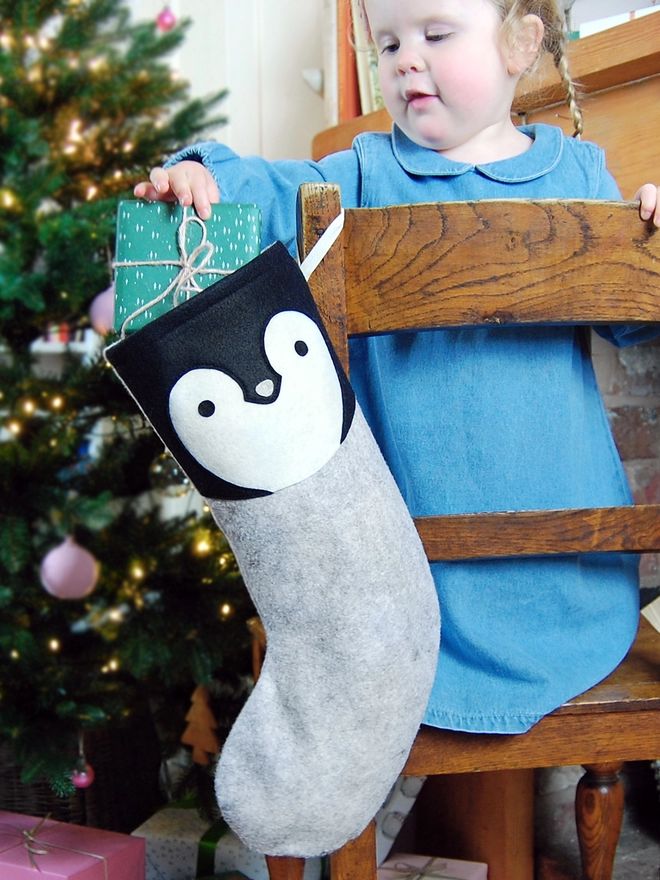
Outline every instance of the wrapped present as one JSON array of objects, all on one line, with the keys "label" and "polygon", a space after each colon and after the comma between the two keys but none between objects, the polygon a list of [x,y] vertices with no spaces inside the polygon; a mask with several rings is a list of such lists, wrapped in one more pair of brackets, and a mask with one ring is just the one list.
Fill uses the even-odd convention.
[{"label": "wrapped present", "polygon": [[234,271],[259,254],[261,237],[261,215],[257,205],[235,204],[213,205],[210,220],[202,221],[193,209],[167,203],[125,200],[118,205],[115,264],[115,295],[114,328],[119,333],[135,330]]},{"label": "wrapped present", "polygon": [[145,880],[145,841],[127,835],[13,813],[0,811],[0,877],[4,880],[86,880]]},{"label": "wrapped present", "polygon": [[[167,807],[160,810],[132,833],[146,839],[146,880],[191,880],[195,878],[204,878],[234,872],[245,875],[248,880],[270,880],[265,857],[246,848],[240,840],[221,818],[211,825],[200,817],[195,808]],[[306,863],[304,880],[321,880],[321,859],[312,859]]]},{"label": "wrapped present", "polygon": [[377,880],[487,880],[488,874],[487,864],[468,861],[439,858],[413,854],[398,854],[383,863],[377,872]]}]

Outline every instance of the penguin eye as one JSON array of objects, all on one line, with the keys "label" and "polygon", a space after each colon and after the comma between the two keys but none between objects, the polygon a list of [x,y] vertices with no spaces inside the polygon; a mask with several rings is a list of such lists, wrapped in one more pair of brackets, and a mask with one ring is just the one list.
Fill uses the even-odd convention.
[{"label": "penguin eye", "polygon": [[200,403],[198,407],[198,414],[204,418],[208,418],[212,416],[215,412],[215,407],[214,403],[210,400],[205,400]]},{"label": "penguin eye", "polygon": [[301,340],[296,341],[294,348],[296,352],[299,356],[304,357],[308,353],[309,349],[306,343]]}]

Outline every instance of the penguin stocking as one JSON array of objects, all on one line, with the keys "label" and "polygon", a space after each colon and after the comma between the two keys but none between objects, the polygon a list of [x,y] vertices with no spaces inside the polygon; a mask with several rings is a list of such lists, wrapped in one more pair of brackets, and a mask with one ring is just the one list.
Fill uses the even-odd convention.
[{"label": "penguin stocking", "polygon": [[440,630],[436,591],[414,524],[355,400],[352,389],[332,349],[302,272],[279,242],[244,267],[107,349],[105,355],[173,456],[207,501],[218,525],[227,536],[268,636],[267,654],[259,680],[223,746],[216,777],[216,794],[223,816],[249,848],[270,855],[310,857],[333,851],[361,833],[376,813],[402,769],[423,716],[435,674]]}]

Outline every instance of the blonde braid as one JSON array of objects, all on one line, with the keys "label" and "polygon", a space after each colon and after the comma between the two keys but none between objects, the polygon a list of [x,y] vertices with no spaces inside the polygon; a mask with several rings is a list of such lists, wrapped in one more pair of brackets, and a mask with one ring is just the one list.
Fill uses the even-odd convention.
[{"label": "blonde braid", "polygon": [[505,30],[511,31],[518,20],[529,14],[538,16],[544,25],[544,36],[541,49],[550,54],[561,79],[566,95],[566,101],[573,123],[575,138],[580,138],[584,128],[582,111],[580,107],[578,90],[570,74],[566,51],[567,40],[566,35],[566,20],[558,0],[491,0],[498,10],[502,19]]},{"label": "blonde braid", "polygon": [[579,102],[578,90],[570,74],[568,62],[565,50],[565,38],[560,48],[553,56],[553,60],[561,78],[566,94],[566,102],[573,122],[574,130],[574,137],[580,140],[584,127],[583,115]]}]

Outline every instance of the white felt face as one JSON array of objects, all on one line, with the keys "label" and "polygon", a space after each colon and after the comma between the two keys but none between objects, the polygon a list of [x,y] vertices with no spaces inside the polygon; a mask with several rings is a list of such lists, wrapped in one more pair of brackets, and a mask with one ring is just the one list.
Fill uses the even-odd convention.
[{"label": "white felt face", "polygon": [[[282,377],[279,395],[273,402],[265,404],[246,402],[240,387],[235,380],[220,370],[208,368],[193,369],[183,375],[172,388],[169,399],[170,418],[177,435],[192,456],[211,473],[237,486],[273,492],[299,482],[319,470],[336,452],[341,442],[343,403],[339,379],[324,338],[314,321],[300,312],[286,311],[277,314],[269,321],[264,336],[265,354],[272,368]],[[266,379],[256,385],[257,394],[268,398],[273,392],[272,380]]]}]

